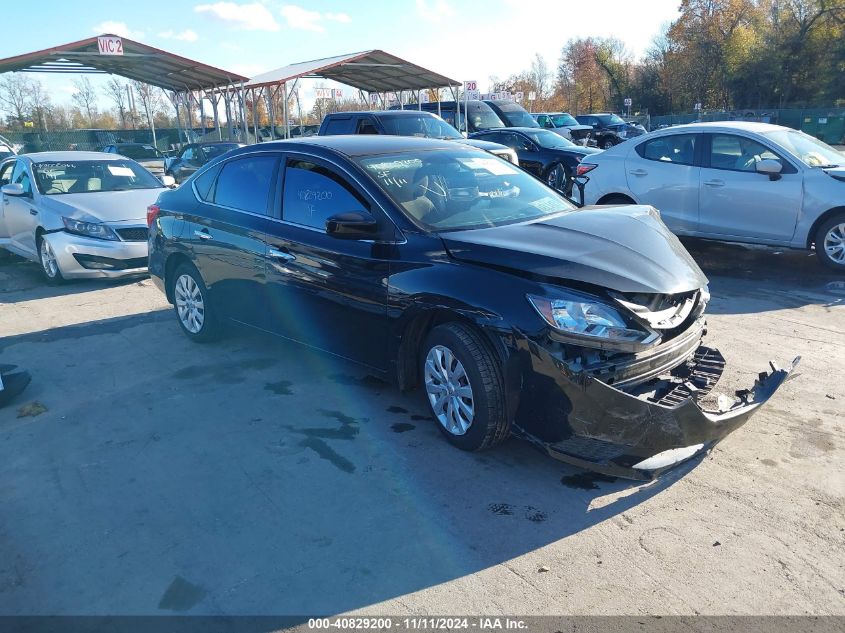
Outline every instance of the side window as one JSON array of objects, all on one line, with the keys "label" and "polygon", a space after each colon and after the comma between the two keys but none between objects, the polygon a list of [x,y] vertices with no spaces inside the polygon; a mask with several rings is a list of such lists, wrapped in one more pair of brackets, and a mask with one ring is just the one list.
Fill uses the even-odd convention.
[{"label": "side window", "polygon": [[215,166],[209,169],[195,179],[194,184],[197,194],[204,200],[208,201],[212,200],[213,187],[216,177],[220,170],[219,168]]},{"label": "side window", "polygon": [[25,193],[30,193],[32,192],[30,177],[26,165],[23,160],[17,160],[13,171],[12,180],[13,183],[20,183],[23,187]]},{"label": "side window", "polygon": [[0,186],[11,183],[12,175],[15,164],[16,161],[10,161],[2,166],[0,169]]},{"label": "side window", "polygon": [[441,117],[448,123],[454,127],[455,125],[455,111],[445,110],[441,110]]},{"label": "side window", "polygon": [[775,160],[781,163],[782,167],[786,167],[783,160],[777,155],[760,143],[751,139],[741,136],[726,134],[711,134],[710,168],[752,172],[756,172],[756,165],[760,160],[767,159]]},{"label": "side window", "polygon": [[223,165],[218,177],[214,193],[214,202],[220,205],[258,214],[266,214],[271,191],[271,185],[276,164],[278,159],[274,156],[265,155],[247,157],[229,161]]},{"label": "side window", "polygon": [[695,157],[695,147],[699,137],[695,134],[676,134],[653,138],[637,146],[636,151],[640,156],[648,160],[686,165],[694,165]]},{"label": "side window", "polygon": [[181,155],[181,160],[188,161],[193,160],[194,156],[194,147],[189,147],[184,149]]},{"label": "side window", "polygon": [[358,120],[357,130],[356,134],[379,134],[379,131],[371,120],[367,118],[362,118]]},{"label": "side window", "polygon": [[549,128],[553,127],[553,126],[548,116],[544,115],[537,116],[537,123],[542,127]]},{"label": "side window", "polygon": [[525,150],[530,149],[531,145],[525,138],[517,134],[511,133],[500,133],[502,138],[501,142],[515,150]]},{"label": "side window", "polygon": [[326,219],[338,213],[368,210],[368,206],[347,182],[332,171],[314,163],[292,159],[288,164],[285,172],[282,217],[285,221],[325,231]]},{"label": "side window", "polygon": [[348,116],[343,118],[331,118],[326,125],[325,135],[331,135],[348,134],[352,133],[352,120]]}]

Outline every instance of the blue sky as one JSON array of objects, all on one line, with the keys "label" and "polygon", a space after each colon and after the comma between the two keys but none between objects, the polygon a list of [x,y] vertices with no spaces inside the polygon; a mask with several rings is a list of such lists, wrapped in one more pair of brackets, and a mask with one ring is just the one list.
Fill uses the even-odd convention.
[{"label": "blue sky", "polygon": [[[143,0],[139,2],[42,0],[36,4],[9,3],[4,6],[4,36],[0,40],[0,58],[71,42],[109,31],[219,67],[250,76],[291,63],[378,47],[458,80],[476,79],[485,90],[491,74],[502,78],[528,67],[535,53],[543,54],[554,69],[561,47],[571,36],[617,36],[637,55],[641,54],[664,23],[676,18],[679,0],[651,0],[647,3],[616,0],[529,2],[522,0],[360,0],[352,3],[339,0],[169,0]],[[57,104],[69,102],[72,76],[50,76],[39,74]],[[28,28],[9,28],[18,23]]]}]

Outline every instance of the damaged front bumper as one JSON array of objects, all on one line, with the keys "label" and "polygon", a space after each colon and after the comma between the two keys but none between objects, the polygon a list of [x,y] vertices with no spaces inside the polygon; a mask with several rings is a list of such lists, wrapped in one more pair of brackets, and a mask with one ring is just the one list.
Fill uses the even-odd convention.
[{"label": "damaged front bumper", "polygon": [[719,396],[711,410],[706,410],[702,402],[715,385],[724,370],[725,362],[718,350],[701,345],[689,359],[666,374],[630,390],[624,391],[586,373],[573,375],[562,363],[557,368],[564,374],[571,374],[564,391],[567,402],[567,437],[543,440],[520,424],[515,432],[557,459],[587,469],[613,476],[642,480],[652,479],[665,470],[709,449],[740,426],[774,394],[798,364],[800,357],[795,359],[789,367],[782,369],[770,363],[772,370],[760,373],[752,388],[736,392],[736,397]]}]

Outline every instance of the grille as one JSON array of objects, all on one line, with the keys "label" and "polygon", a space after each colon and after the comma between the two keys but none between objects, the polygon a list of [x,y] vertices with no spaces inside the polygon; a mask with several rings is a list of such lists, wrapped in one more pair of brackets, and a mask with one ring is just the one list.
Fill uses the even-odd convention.
[{"label": "grille", "polygon": [[700,399],[709,393],[717,383],[725,367],[726,361],[718,350],[702,347],[696,353],[693,359],[691,372],[685,381],[676,385],[658,401],[658,405],[675,406],[690,398]]},{"label": "grille", "polygon": [[122,241],[147,241],[148,237],[148,227],[133,227],[131,228],[115,229]]}]

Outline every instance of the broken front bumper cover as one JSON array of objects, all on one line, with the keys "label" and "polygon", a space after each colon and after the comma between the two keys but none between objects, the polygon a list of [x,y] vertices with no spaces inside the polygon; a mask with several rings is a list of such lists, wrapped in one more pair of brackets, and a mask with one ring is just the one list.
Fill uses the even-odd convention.
[{"label": "broken front bumper cover", "polygon": [[777,391],[800,361],[797,357],[788,368],[782,369],[771,363],[771,371],[760,373],[752,388],[736,392],[734,401],[724,396],[719,397],[716,411],[706,410],[699,404],[715,385],[722,373],[726,362],[718,350],[701,346],[685,366],[662,379],[663,387],[650,394],[625,392],[589,375],[566,393],[572,405],[567,421],[573,435],[551,444],[517,429],[514,433],[528,440],[556,459],[587,469],[613,476],[643,480],[652,479],[665,470],[710,449],[715,444],[742,425]]}]

